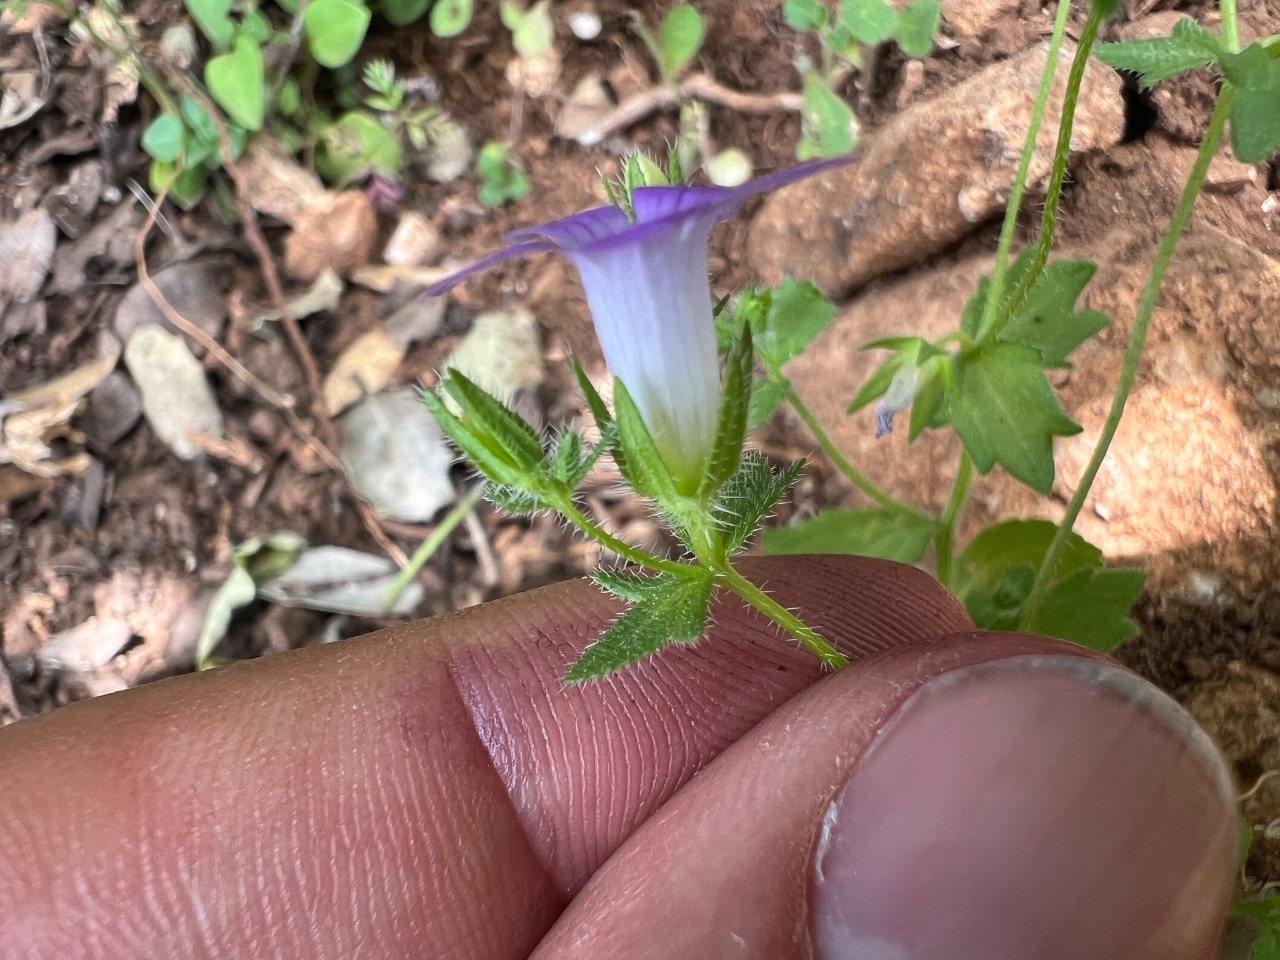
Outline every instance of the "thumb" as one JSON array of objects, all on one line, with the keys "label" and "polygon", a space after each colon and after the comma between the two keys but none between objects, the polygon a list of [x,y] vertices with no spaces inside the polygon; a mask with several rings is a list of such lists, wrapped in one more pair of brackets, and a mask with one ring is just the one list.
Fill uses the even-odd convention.
[{"label": "thumb", "polygon": [[585,957],[818,958],[837,960],[1200,960],[1212,950],[1227,910],[1236,856],[1234,799],[1224,765],[1202,732],[1172,700],[1124,669],[1056,641],[1019,635],[969,634],[899,648],[825,680],[776,711],[723,754],[639,829],[593,878],[540,946],[539,960]]}]

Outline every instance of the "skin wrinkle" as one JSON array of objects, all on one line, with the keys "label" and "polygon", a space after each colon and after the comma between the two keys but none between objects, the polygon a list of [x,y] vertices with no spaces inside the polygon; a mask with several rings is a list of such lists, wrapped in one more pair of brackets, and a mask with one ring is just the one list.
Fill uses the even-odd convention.
[{"label": "skin wrinkle", "polygon": [[[541,697],[554,698],[576,650],[527,641],[518,624],[504,624],[488,643],[457,648],[450,659],[450,672],[471,721],[490,756],[511,756],[516,763],[494,763],[533,849],[564,895],[572,895],[625,837],[724,747],[747,731],[771,706],[790,698],[822,674],[820,666],[764,618],[731,599],[717,599],[713,638],[696,646],[677,645],[629,669],[625,675],[577,688],[571,707],[556,712],[556,732],[525,729],[544,720]],[[804,608],[824,611],[813,626],[832,637],[852,637],[841,646],[856,656],[885,649],[884,635],[904,639],[951,631],[970,622],[957,601],[933,599],[942,592],[928,575],[902,565],[793,558],[795,582],[778,585]],[[539,629],[554,631],[557,613],[589,632],[612,622],[621,603],[598,592],[585,604],[575,590],[574,603],[556,599]],[[668,782],[637,783],[637,769],[641,757],[674,774]],[[817,572],[833,562],[847,563],[859,573],[839,579]],[[882,606],[893,612],[866,625],[867,614]],[[531,732],[535,743],[548,743],[552,753],[527,748]],[[901,597],[900,605],[873,602],[886,594]],[[522,717],[522,727],[512,729],[504,719]],[[532,791],[528,785],[551,783],[557,788]],[[917,615],[914,597],[928,597]],[[807,563],[817,575],[804,577]],[[664,750],[662,757],[644,751]]]}]

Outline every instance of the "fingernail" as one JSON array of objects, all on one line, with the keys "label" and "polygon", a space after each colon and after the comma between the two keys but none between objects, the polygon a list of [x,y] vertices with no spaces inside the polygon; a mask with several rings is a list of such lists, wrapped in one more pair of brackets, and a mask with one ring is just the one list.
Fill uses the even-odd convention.
[{"label": "fingernail", "polygon": [[1072,656],[1021,656],[953,671],[923,685],[886,724],[826,813],[815,851],[810,901],[811,930],[819,956],[826,960],[1200,960],[1217,937],[1230,898],[1237,848],[1236,803],[1227,768],[1206,735],[1174,701],[1135,675],[1104,662]]}]

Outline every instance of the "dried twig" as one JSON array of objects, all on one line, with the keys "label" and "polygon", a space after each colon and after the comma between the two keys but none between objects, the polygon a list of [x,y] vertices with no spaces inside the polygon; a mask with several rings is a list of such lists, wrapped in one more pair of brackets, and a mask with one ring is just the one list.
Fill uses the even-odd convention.
[{"label": "dried twig", "polygon": [[768,94],[753,94],[726,87],[707,74],[697,73],[687,77],[676,87],[663,85],[653,87],[627,98],[597,124],[577,136],[578,143],[588,146],[595,145],[606,138],[644,119],[656,111],[677,105],[684,97],[694,97],[743,113],[769,113],[780,111],[798,112],[803,109],[803,95],[791,92]]},{"label": "dried twig", "polygon": [[[281,394],[250,372],[209,335],[185,318],[170,304],[149,274],[145,258],[145,244],[167,194],[167,189],[161,191],[147,208],[147,214],[135,239],[135,260],[140,282],[159,310],[173,325],[199,342],[220,362],[270,405],[282,411],[290,427],[301,440],[314,450],[327,465],[342,477],[348,488],[366,530],[387,556],[399,566],[405,566],[408,557],[387,535],[372,507],[356,493],[340,459],[297,415],[293,398]],[[329,425],[336,439],[336,430],[329,419]]]}]

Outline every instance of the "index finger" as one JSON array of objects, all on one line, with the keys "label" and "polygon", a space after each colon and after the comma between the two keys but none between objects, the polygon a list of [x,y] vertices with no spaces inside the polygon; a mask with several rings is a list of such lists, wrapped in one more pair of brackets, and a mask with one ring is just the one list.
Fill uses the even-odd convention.
[{"label": "index finger", "polygon": [[[678,647],[596,684],[567,688],[560,681],[570,663],[619,611],[618,605],[585,582],[573,582],[364,638],[165,682],[83,703],[0,731],[0,762],[10,806],[0,825],[0,924],[15,957],[238,956],[250,951],[280,957],[466,956],[480,960],[525,956],[588,877],[649,815],[705,764],[768,713],[820,677],[818,663],[760,617],[730,600],[718,602],[708,638],[696,646]],[[751,565],[747,572],[854,658],[970,626],[960,605],[920,571],[878,560],[793,557]]]}]

